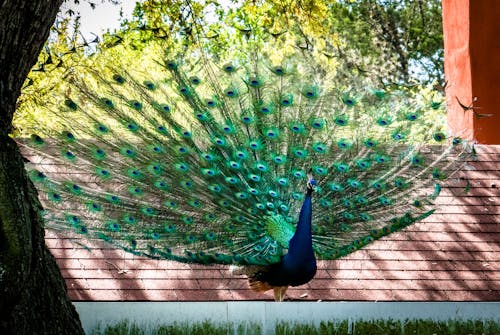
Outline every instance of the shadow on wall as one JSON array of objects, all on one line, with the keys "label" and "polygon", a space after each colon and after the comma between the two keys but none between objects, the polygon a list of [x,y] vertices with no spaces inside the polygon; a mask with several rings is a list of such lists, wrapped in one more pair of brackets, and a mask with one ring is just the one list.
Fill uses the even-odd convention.
[{"label": "shadow on wall", "polygon": [[[384,238],[339,260],[319,262],[317,275],[311,282],[288,291],[288,300],[414,301],[500,301],[500,197],[499,190],[500,146],[478,146],[479,161],[468,164],[467,170],[449,180],[437,200],[438,210],[425,220]],[[245,276],[232,276],[228,266],[219,265],[209,266],[148,259],[127,253],[100,242],[90,242],[74,240],[52,231],[47,233],[47,244],[56,258],[67,284],[70,298],[75,301],[221,301],[244,300],[272,300],[272,294],[257,294],[249,290]]]}]

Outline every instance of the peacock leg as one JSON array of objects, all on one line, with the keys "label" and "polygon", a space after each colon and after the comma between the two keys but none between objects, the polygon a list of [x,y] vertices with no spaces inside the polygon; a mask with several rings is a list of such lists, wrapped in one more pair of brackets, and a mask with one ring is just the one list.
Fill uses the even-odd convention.
[{"label": "peacock leg", "polygon": [[284,300],[288,286],[279,286],[273,288],[274,294],[274,298],[276,302],[281,302]]}]

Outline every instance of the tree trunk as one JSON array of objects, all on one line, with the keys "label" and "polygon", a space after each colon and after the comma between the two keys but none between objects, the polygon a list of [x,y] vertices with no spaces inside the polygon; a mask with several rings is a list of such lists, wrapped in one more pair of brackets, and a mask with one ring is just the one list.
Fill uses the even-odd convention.
[{"label": "tree trunk", "polygon": [[43,223],[40,206],[35,188],[28,178],[24,168],[24,163],[16,144],[8,135],[21,88],[31,68],[35,63],[63,0],[0,0],[0,80],[0,334],[83,334],[78,315],[68,298],[64,281],[53,257],[45,246]]}]

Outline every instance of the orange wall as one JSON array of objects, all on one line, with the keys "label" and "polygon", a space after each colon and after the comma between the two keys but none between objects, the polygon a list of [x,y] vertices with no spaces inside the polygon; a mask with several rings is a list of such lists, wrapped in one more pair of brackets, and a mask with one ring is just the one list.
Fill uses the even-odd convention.
[{"label": "orange wall", "polygon": [[[447,83],[447,91],[448,121],[451,131],[455,134],[485,144],[500,144],[500,0],[443,0],[443,17],[445,60],[445,75]],[[458,104],[457,97],[463,105],[470,105],[476,99],[474,103],[475,109],[466,111]],[[491,116],[482,117],[478,114],[491,114]]]}]

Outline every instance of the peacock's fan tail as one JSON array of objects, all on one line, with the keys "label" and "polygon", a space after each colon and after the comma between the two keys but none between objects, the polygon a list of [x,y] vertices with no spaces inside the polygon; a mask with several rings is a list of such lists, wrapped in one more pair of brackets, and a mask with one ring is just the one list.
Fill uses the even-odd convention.
[{"label": "peacock's fan tail", "polygon": [[270,265],[280,260],[294,232],[299,210],[306,191],[307,173],[311,171],[318,184],[315,190],[312,228],[314,249],[318,259],[335,259],[360,248],[381,237],[401,229],[431,214],[435,197],[439,194],[441,182],[461,166],[467,146],[460,138],[450,136],[436,122],[441,104],[406,88],[374,89],[339,88],[300,64],[280,66],[251,62],[228,63],[219,66],[206,61],[191,67],[166,59],[147,79],[122,69],[107,77],[104,72],[88,70],[86,74],[72,77],[56,104],[47,107],[58,121],[47,125],[38,125],[30,139],[20,141],[29,160],[28,170],[39,191],[48,228],[72,231],[89,239],[100,239],[136,254],[185,262]]}]

